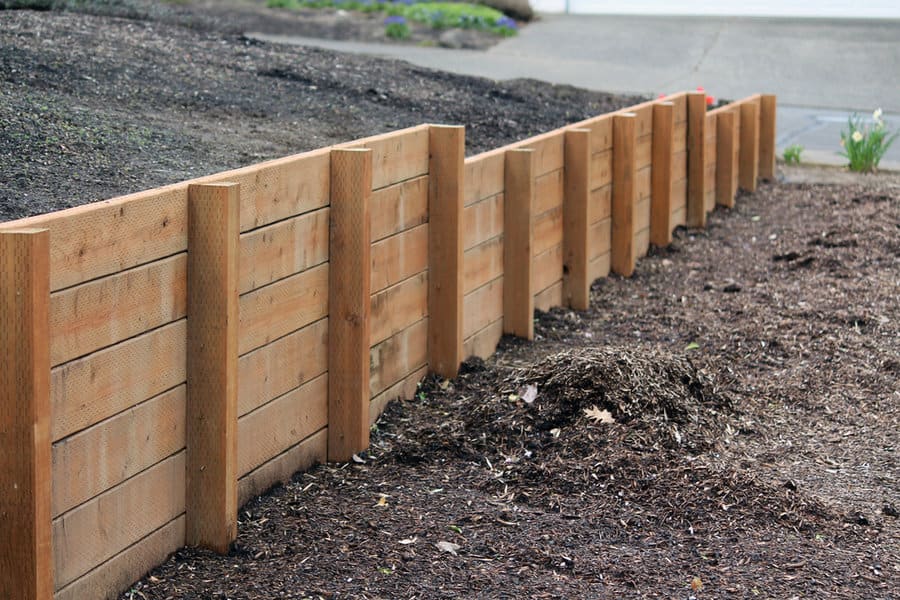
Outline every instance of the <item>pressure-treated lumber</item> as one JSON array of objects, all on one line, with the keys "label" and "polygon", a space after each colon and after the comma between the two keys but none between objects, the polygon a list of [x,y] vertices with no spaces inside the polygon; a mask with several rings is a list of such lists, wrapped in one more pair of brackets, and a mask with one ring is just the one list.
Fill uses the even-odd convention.
[{"label": "pressure-treated lumber", "polygon": [[759,174],[759,145],[760,141],[759,130],[759,104],[755,102],[746,102],[740,105],[740,116],[741,120],[740,133],[740,152],[739,183],[740,187],[753,193],[757,188],[757,181]]},{"label": "pressure-treated lumber", "polygon": [[533,215],[535,168],[535,153],[527,148],[506,151],[505,164],[504,249],[503,332],[531,340],[534,335],[533,315],[534,309],[533,263],[534,219]]},{"label": "pressure-treated lumber", "polygon": [[688,93],[687,187],[687,193],[686,220],[689,227],[705,227],[706,223],[705,193],[706,187],[705,175],[706,161],[706,145],[705,141],[706,115],[706,108],[705,93]]},{"label": "pressure-treated lumber", "polygon": [[577,310],[585,310],[589,307],[591,279],[588,272],[589,252],[589,215],[591,168],[590,138],[591,129],[569,129],[565,135],[565,186],[563,210],[564,225],[563,240],[564,258],[563,275],[563,294],[566,305]]},{"label": "pressure-treated lumber", "polygon": [[653,135],[651,181],[651,204],[650,243],[660,247],[668,246],[672,240],[672,190],[674,119],[674,104],[670,102],[658,102],[653,107]]},{"label": "pressure-treated lumber", "polygon": [[633,273],[635,266],[635,241],[634,218],[637,188],[636,183],[637,173],[635,161],[636,127],[636,116],[632,113],[620,113],[615,116],[614,122],[612,206],[611,266],[613,272],[628,277]]},{"label": "pressure-treated lumber", "polygon": [[332,461],[347,461],[356,453],[366,448],[369,442],[369,368],[371,287],[370,272],[370,201],[372,185],[372,152],[364,149],[337,149],[332,151],[331,166],[331,197],[328,366],[329,374],[329,400],[328,458]]},{"label": "pressure-treated lumber", "polygon": [[428,361],[432,371],[441,376],[451,378],[456,376],[463,358],[463,297],[464,293],[463,270],[464,235],[463,231],[465,136],[465,128],[460,126],[431,126],[429,130],[429,227],[428,256],[429,260],[428,295],[429,330],[428,335]]},{"label": "pressure-treated lumber", "polygon": [[759,131],[759,146],[758,153],[759,159],[758,176],[765,180],[772,180],[775,176],[776,152],[775,148],[776,142],[776,95],[761,95],[760,100]]},{"label": "pressure-treated lumber", "polygon": [[736,149],[738,130],[738,121],[735,113],[730,111],[718,113],[717,122],[717,144],[716,149],[717,153],[716,166],[716,204],[733,208],[736,191],[734,187],[734,175],[738,166],[736,160]]},{"label": "pressure-treated lumber", "polygon": [[0,598],[14,598],[24,600],[50,600],[53,590],[51,543],[51,458],[49,385],[50,371],[49,344],[50,235],[48,230],[25,229],[0,232],[0,390]]},{"label": "pressure-treated lumber", "polygon": [[188,262],[186,452],[186,544],[207,548],[220,553],[228,553],[237,533],[237,405],[240,196],[239,184],[190,185],[188,204]]}]

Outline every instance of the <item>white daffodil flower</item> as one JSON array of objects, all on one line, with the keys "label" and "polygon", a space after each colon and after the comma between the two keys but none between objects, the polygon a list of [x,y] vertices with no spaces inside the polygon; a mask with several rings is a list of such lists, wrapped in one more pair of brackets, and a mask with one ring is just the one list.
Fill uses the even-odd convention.
[{"label": "white daffodil flower", "polygon": [[876,121],[880,121],[882,119],[883,113],[882,109],[880,108],[879,108],[874,111],[873,115],[873,119]]},{"label": "white daffodil flower", "polygon": [[863,134],[859,131],[854,131],[854,132],[851,137],[854,142],[861,142],[863,139]]}]

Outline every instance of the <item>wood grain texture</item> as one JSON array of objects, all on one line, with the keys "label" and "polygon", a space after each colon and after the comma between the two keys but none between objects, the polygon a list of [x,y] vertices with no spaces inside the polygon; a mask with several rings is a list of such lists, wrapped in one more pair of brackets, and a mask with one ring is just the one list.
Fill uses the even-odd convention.
[{"label": "wood grain texture", "polygon": [[537,177],[535,181],[535,203],[533,208],[535,215],[540,215],[545,212],[562,206],[564,200],[565,178],[565,169],[559,169]]},{"label": "wood grain texture", "polygon": [[0,598],[14,598],[26,600],[48,600],[52,598],[53,584],[50,519],[51,513],[50,365],[48,335],[50,288],[50,233],[46,230],[15,230],[0,232],[0,356],[3,362],[0,368],[0,541]]},{"label": "wood grain texture", "polygon": [[538,294],[550,286],[555,285],[563,280],[564,253],[562,244],[559,244],[534,257],[533,272],[534,288]]},{"label": "wood grain texture", "polygon": [[651,203],[650,242],[657,247],[666,247],[671,243],[674,226],[672,222],[672,193],[674,122],[674,104],[670,102],[661,102],[654,105],[651,186]]},{"label": "wood grain texture", "polygon": [[495,352],[497,345],[502,337],[503,333],[503,322],[502,318],[491,323],[484,328],[476,332],[466,339],[464,345],[464,349],[466,357],[475,356],[483,358],[487,358]]},{"label": "wood grain texture", "polygon": [[534,203],[535,157],[532,150],[511,150],[506,152],[505,167],[505,209],[504,220],[505,226],[503,250],[504,298],[504,332],[531,340],[534,335],[533,315],[534,311],[533,262],[534,232],[533,207]]},{"label": "wood grain texture", "polygon": [[503,274],[504,264],[504,237],[495,237],[466,251],[464,255],[464,291],[466,295],[479,287]]},{"label": "wood grain texture", "polygon": [[736,191],[734,184],[735,179],[734,175],[738,167],[736,160],[737,155],[735,151],[738,140],[737,120],[735,112],[728,112],[719,113],[717,121],[717,132],[716,189],[716,203],[729,208],[733,207]]},{"label": "wood grain texture", "polygon": [[589,129],[572,129],[565,132],[565,191],[563,209],[563,293],[565,305],[576,310],[586,310],[590,303],[590,289],[591,281],[588,270],[591,187],[591,168],[590,139],[591,133]]},{"label": "wood grain texture", "polygon": [[370,278],[371,271],[370,212],[369,204],[372,186],[373,152],[369,150],[334,150],[332,154],[329,292],[328,297],[329,330],[328,351],[329,395],[328,458],[332,461],[347,461],[356,453],[366,448],[369,442],[368,411],[369,395],[368,391],[371,293]]},{"label": "wood grain texture", "polygon": [[369,381],[369,387],[370,397],[375,397],[409,375],[427,364],[427,347],[428,317],[371,348],[369,359],[370,366]]},{"label": "wood grain texture", "polygon": [[423,366],[408,375],[396,383],[372,398],[370,402],[370,411],[369,418],[370,426],[376,422],[383,412],[389,402],[397,399],[408,400],[413,398],[418,388],[418,384],[427,376],[428,372],[427,366]]},{"label": "wood grain texture", "polygon": [[611,150],[613,143],[613,115],[603,115],[590,120],[586,123],[576,124],[575,128],[585,128],[591,130],[591,152],[592,156],[605,151]]},{"label": "wood grain texture", "polygon": [[229,551],[237,535],[237,426],[239,298],[240,226],[240,185],[224,184],[192,185],[189,190],[188,263],[186,449],[186,539],[188,544],[205,548],[224,554]]},{"label": "wood grain texture", "polygon": [[[422,125],[406,129],[382,134],[336,146],[335,150],[354,149],[370,149],[372,158],[372,189],[376,190],[426,174],[429,168],[429,125]],[[332,187],[335,182],[332,176]]]},{"label": "wood grain texture", "polygon": [[635,162],[636,116],[629,113],[618,113],[614,121],[614,157],[613,161],[614,169],[612,198],[611,268],[615,273],[628,277],[633,273],[635,266],[635,235],[634,224],[637,189],[637,171]]},{"label": "wood grain texture", "polygon": [[239,482],[239,504],[242,506],[255,497],[266,492],[275,484],[288,482],[296,472],[308,469],[317,464],[324,463],[327,459],[327,443],[328,437],[326,428],[317,432],[300,442],[241,478]]},{"label": "wood grain texture", "polygon": [[611,215],[612,184],[591,191],[589,209],[589,223],[593,224],[601,220],[608,219]]},{"label": "wood grain texture", "polygon": [[777,127],[776,123],[777,99],[775,95],[764,94],[760,96],[759,135],[759,147],[758,151],[759,161],[758,175],[765,180],[774,180],[776,171],[776,133]]},{"label": "wood grain texture", "polygon": [[760,142],[759,115],[759,103],[751,101],[740,104],[740,114],[741,126],[740,137],[739,180],[740,187],[750,192],[755,192],[757,188],[757,182],[759,171],[759,146]]},{"label": "wood grain texture", "polygon": [[466,251],[484,242],[503,234],[504,219],[504,197],[501,193],[465,207],[464,212],[464,247]]},{"label": "wood grain texture", "polygon": [[[602,255],[611,253],[611,218],[606,218],[591,225],[590,233],[589,260],[593,260]],[[608,273],[602,273],[603,277]]]},{"label": "wood grain texture", "polygon": [[428,222],[428,189],[429,183],[428,176],[420,176],[373,192],[370,202],[371,224],[371,238],[373,243],[385,238]]},{"label": "wood grain texture", "polygon": [[491,323],[503,317],[503,277],[498,277],[466,295],[464,301],[464,337],[468,338]]},{"label": "wood grain texture", "polygon": [[428,224],[423,224],[372,244],[371,255],[371,292],[375,294],[410,277],[428,269],[428,252],[429,228]]},{"label": "wood grain texture", "polygon": [[599,152],[592,154],[591,159],[590,188],[593,190],[612,183],[613,163],[613,153],[612,146]]},{"label": "wood grain texture", "polygon": [[464,204],[468,206],[483,199],[502,193],[504,189],[504,167],[505,161],[503,153],[489,152],[466,158],[464,170]]},{"label": "wood grain texture", "polygon": [[706,223],[705,197],[706,137],[706,112],[705,93],[688,93],[688,135],[687,158],[687,192],[686,215],[688,227],[705,227]]},{"label": "wood grain texture", "polygon": [[464,274],[464,238],[463,227],[464,191],[465,131],[464,127],[430,126],[429,194],[428,295],[429,332],[428,339],[428,363],[433,372],[443,377],[454,378],[462,361]]},{"label": "wood grain texture", "polygon": [[563,243],[564,222],[562,206],[558,206],[541,214],[535,214],[533,226],[533,253],[536,255],[542,253],[548,249],[559,245]]},{"label": "wood grain texture", "polygon": [[548,311],[553,307],[562,305],[562,282],[560,281],[555,284],[539,292],[535,296],[535,308],[542,311]]},{"label": "wood grain texture", "polygon": [[717,120],[720,113],[707,112],[705,128],[706,132],[705,144],[704,191],[704,209],[707,214],[714,210],[716,205],[717,161],[718,156],[717,139]]},{"label": "wood grain texture", "polygon": [[428,315],[429,293],[429,282],[430,274],[434,271],[424,271],[405,280],[372,296],[370,313],[371,327],[370,325],[371,347],[388,338]]}]

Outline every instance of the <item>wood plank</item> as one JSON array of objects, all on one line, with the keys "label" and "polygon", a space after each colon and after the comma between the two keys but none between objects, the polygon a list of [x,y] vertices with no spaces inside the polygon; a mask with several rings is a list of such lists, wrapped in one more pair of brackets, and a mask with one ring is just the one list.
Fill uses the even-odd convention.
[{"label": "wood plank", "polygon": [[109,560],[103,563],[54,594],[54,600],[83,600],[87,598],[117,598],[137,580],[154,568],[164,562],[169,555],[185,544],[184,528],[185,518],[181,516],[171,521]]},{"label": "wood plank", "polygon": [[550,172],[564,168],[564,131],[543,134],[522,142],[517,148],[530,150],[534,151],[534,175],[536,179]]},{"label": "wood plank", "polygon": [[269,345],[263,347],[240,358],[238,368],[238,414],[241,416],[312,379],[327,370],[328,319],[322,319]]},{"label": "wood plank", "polygon": [[54,572],[57,590],[62,588],[182,514],[185,506],[185,452],[180,452],[56,519],[52,521],[53,538]]},{"label": "wood plank", "polygon": [[51,409],[53,416],[51,439],[57,441],[186,382],[186,343],[187,335],[186,320],[182,320],[128,340],[117,345],[55,368],[51,372]]},{"label": "wood plank", "polygon": [[673,182],[687,179],[688,171],[688,161],[686,149],[681,151],[676,151],[672,157],[672,178]]},{"label": "wood plank", "polygon": [[662,100],[665,102],[671,102],[673,105],[673,119],[676,124],[680,122],[687,122],[687,100],[686,93],[679,93],[677,94],[668,96]]},{"label": "wood plank", "polygon": [[371,288],[373,295],[414,275],[428,269],[428,248],[429,224],[424,224],[372,244],[371,255]]},{"label": "wood plank", "polygon": [[563,280],[563,249],[562,244],[559,244],[534,257],[534,289],[539,292]]},{"label": "wood plank", "polygon": [[504,191],[504,155],[500,153],[484,153],[466,159],[464,170],[464,203],[468,206],[485,198],[497,195]]},{"label": "wood plank", "polygon": [[464,347],[464,352],[467,357],[476,356],[483,358],[487,358],[494,353],[499,342],[503,335],[503,321],[502,318],[495,321],[465,340]]},{"label": "wood plank", "polygon": [[594,260],[599,256],[611,253],[611,232],[612,228],[611,221],[609,217],[591,225],[590,234],[590,240],[589,259]]},{"label": "wood plank", "polygon": [[429,315],[429,276],[434,271],[426,271],[413,276],[402,282],[373,295],[371,299],[370,320],[370,346],[374,346],[425,317]]},{"label": "wood plank", "polygon": [[534,298],[535,310],[548,311],[555,306],[561,306],[562,300],[562,283],[561,281],[556,284],[549,287],[536,294]]},{"label": "wood plank", "polygon": [[[635,232],[641,231],[645,229],[649,229],[651,216],[651,198],[645,197],[638,200],[635,206],[634,225]],[[646,247],[641,254],[646,253]]]},{"label": "wood plank", "polygon": [[242,507],[252,499],[264,493],[278,483],[286,483],[291,479],[294,473],[307,470],[317,464],[324,463],[327,459],[327,447],[328,435],[327,428],[315,433],[286,451],[241,478],[238,485],[239,503]]},{"label": "wood plank", "polygon": [[467,206],[464,210],[464,249],[468,250],[486,241],[499,236],[503,234],[504,198],[503,194],[498,194]]},{"label": "wood plank", "polygon": [[564,222],[563,243],[564,266],[563,271],[563,295],[566,306],[579,310],[587,310],[590,302],[590,283],[588,271],[589,237],[591,193],[590,189],[591,169],[590,140],[591,131],[587,129],[572,129],[566,131],[565,146],[565,193],[563,211]]},{"label": "wood plank", "polygon": [[370,202],[371,211],[371,238],[373,243],[382,239],[428,222],[428,189],[429,181],[428,176],[421,176],[373,192]]},{"label": "wood plank", "polygon": [[[705,181],[705,198],[704,207],[707,213],[711,212],[715,207],[715,200],[717,192],[715,187],[717,175],[716,176],[717,168],[715,162],[711,162],[705,169],[704,173]],[[717,150],[707,147],[708,151],[714,152]]]},{"label": "wood plank", "polygon": [[607,252],[596,257],[590,261],[589,266],[592,281],[600,278],[607,277],[610,271],[611,253]]},{"label": "wood plank", "polygon": [[239,216],[240,188],[237,184],[193,185],[189,188],[188,269],[186,448],[186,539],[188,544],[226,555],[237,536],[237,395],[240,228]]},{"label": "wood plank", "polygon": [[186,286],[187,256],[183,253],[147,265],[128,270],[63,291],[51,294],[50,321],[50,342],[51,364],[55,366],[82,356],[179,319],[186,315],[187,301]]},{"label": "wood plank", "polygon": [[464,127],[432,126],[430,130],[430,176],[429,199],[430,229],[428,249],[429,267],[427,309],[429,315],[428,362],[432,371],[440,376],[454,378],[462,361],[464,277],[464,185],[465,131]]},{"label": "wood plank", "polygon": [[723,112],[718,116],[717,125],[717,134],[716,185],[716,203],[730,208],[734,206],[734,200],[736,192],[734,185],[736,171],[738,167],[737,161],[736,144],[738,140],[736,126],[738,119],[734,112]]},{"label": "wood plank", "polygon": [[54,444],[52,450],[52,517],[56,517],[185,448],[186,385],[175,388],[79,433]]},{"label": "wood plank", "polygon": [[575,127],[590,129],[591,151],[592,157],[599,153],[611,150],[613,145],[613,115],[604,115],[602,117],[592,120],[589,125],[576,124]]},{"label": "wood plank", "polygon": [[499,277],[466,295],[464,301],[464,338],[469,338],[477,332],[503,316],[503,278]]},{"label": "wood plank", "polygon": [[467,294],[479,287],[503,274],[504,270],[504,238],[498,237],[487,241],[465,252],[464,257],[464,292]]},{"label": "wood plank", "polygon": [[[333,150],[332,155],[332,184],[330,244],[330,273],[327,311],[330,316],[328,350],[328,370],[330,375],[329,398],[328,456],[331,461],[347,461],[356,453],[366,448],[369,442],[368,413],[369,396],[365,384],[369,370],[368,351],[370,346],[371,270],[370,213],[369,202],[373,185],[373,150]],[[399,157],[403,155],[403,138],[390,138],[393,148]],[[394,156],[382,148],[380,156]]]},{"label": "wood plank", "polygon": [[670,102],[661,102],[654,105],[651,183],[651,221],[650,242],[659,247],[669,246],[672,240],[671,234],[673,227],[671,222],[672,204],[674,116],[674,104]]},{"label": "wood plank", "polygon": [[687,218],[687,226],[692,227],[705,227],[706,221],[705,198],[706,193],[705,182],[705,138],[706,112],[705,93],[688,93],[688,133],[687,204],[686,208]]},{"label": "wood plank", "polygon": [[759,124],[758,175],[765,180],[774,180],[776,171],[776,95],[760,95]]},{"label": "wood plank", "polygon": [[0,471],[3,479],[0,491],[0,597],[28,600],[49,600],[52,596],[53,582],[50,523],[51,507],[51,472],[50,354],[48,330],[50,295],[50,233],[46,230],[26,230],[0,231],[0,355],[3,361],[0,370]]},{"label": "wood plank", "polygon": [[[326,263],[241,296],[240,303],[239,354],[245,354],[323,317],[329,312],[329,288],[333,281],[330,273],[335,264],[332,258],[331,263]],[[366,263],[366,278],[370,275],[371,265]]]},{"label": "wood plank", "polygon": [[676,226],[686,226],[686,206],[680,206],[673,211],[673,224]]},{"label": "wood plank", "polygon": [[706,117],[705,166],[704,172],[705,180],[704,187],[705,191],[704,198],[704,207],[707,213],[711,212],[715,209],[716,189],[716,172],[717,154],[718,150],[717,143],[717,121],[719,113],[708,112]]},{"label": "wood plank", "polygon": [[594,190],[612,183],[613,163],[613,151],[611,147],[605,150],[591,155],[591,174],[590,189]]},{"label": "wood plank", "polygon": [[612,189],[612,184],[591,191],[590,198],[589,213],[588,220],[590,224],[609,218],[611,215]]},{"label": "wood plank", "polygon": [[533,315],[534,303],[533,272],[534,218],[533,211],[535,188],[534,184],[536,164],[534,153],[530,150],[511,150],[506,152],[505,175],[505,227],[503,251],[504,297],[504,332],[527,339],[533,339]]},{"label": "wood plank", "polygon": [[533,209],[535,214],[539,215],[549,210],[562,206],[564,194],[564,169],[559,169],[537,177],[535,183],[535,204]]},{"label": "wood plank", "polygon": [[687,152],[687,120],[684,121],[676,122],[674,127],[673,138],[673,153]]},{"label": "wood plank", "polygon": [[328,425],[328,377],[326,373],[271,401],[248,414],[241,417],[238,423],[238,455],[237,472],[242,477]]},{"label": "wood plank", "polygon": [[760,141],[759,128],[759,105],[753,102],[741,103],[741,117],[739,179],[740,187],[751,192],[755,192],[757,188],[757,182],[759,170],[759,145]]},{"label": "wood plank", "polygon": [[635,266],[634,257],[634,211],[637,190],[636,185],[635,145],[636,137],[636,116],[630,113],[617,113],[614,123],[614,173],[612,193],[612,213],[611,260],[612,270],[618,274],[628,277],[632,274]]},{"label": "wood plank", "polygon": [[[635,247],[637,253],[640,249],[644,249],[649,248],[649,228],[647,228],[636,232],[635,237]],[[638,256],[644,256],[646,253],[646,249],[644,253]]]},{"label": "wood plank", "polygon": [[[379,394],[407,376],[427,364],[427,345],[428,319],[426,318],[394,336],[371,348],[369,361],[370,365],[369,386],[370,397],[375,397]],[[368,403],[367,405],[367,420],[368,424]]]},{"label": "wood plank", "polygon": [[635,115],[635,135],[638,142],[646,135],[652,133],[652,123],[653,107],[654,101],[649,101],[623,109],[619,114],[626,113]]},{"label": "wood plank", "polygon": [[[335,146],[335,150],[350,149],[370,149],[372,158],[372,189],[375,190],[429,173],[429,125],[415,127],[371,137]],[[332,177],[332,187],[335,182]]]},{"label": "wood plank", "polygon": [[243,294],[318,265],[328,260],[328,238],[329,208],[324,208],[262,228],[257,229],[240,237],[239,293]]},{"label": "wood plank", "polygon": [[636,167],[639,171],[649,167],[652,162],[652,134],[645,134],[637,138],[635,150],[635,159]]},{"label": "wood plank", "polygon": [[372,398],[370,405],[370,411],[369,416],[370,426],[376,422],[390,402],[394,400],[407,400],[411,399],[415,396],[419,383],[428,375],[428,366],[423,366],[415,371],[384,391]]},{"label": "wood plank", "polygon": [[649,200],[651,196],[652,184],[652,170],[649,166],[638,170],[637,169],[635,183],[636,188],[635,192],[637,200]]},{"label": "wood plank", "polygon": [[533,250],[535,255],[539,254],[550,248],[561,244],[563,240],[563,215],[562,206],[558,207],[534,216],[534,237]]}]

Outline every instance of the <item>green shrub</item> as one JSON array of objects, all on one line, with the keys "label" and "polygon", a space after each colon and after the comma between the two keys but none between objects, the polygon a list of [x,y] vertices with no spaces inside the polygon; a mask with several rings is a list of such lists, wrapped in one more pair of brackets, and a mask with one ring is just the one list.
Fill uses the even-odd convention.
[{"label": "green shrub", "polygon": [[900,134],[896,133],[892,135],[886,126],[881,109],[877,109],[873,114],[874,127],[864,126],[862,118],[855,114],[848,118],[848,131],[841,131],[841,145],[845,150],[840,154],[848,159],[850,171],[869,173],[875,171],[884,155]]}]

